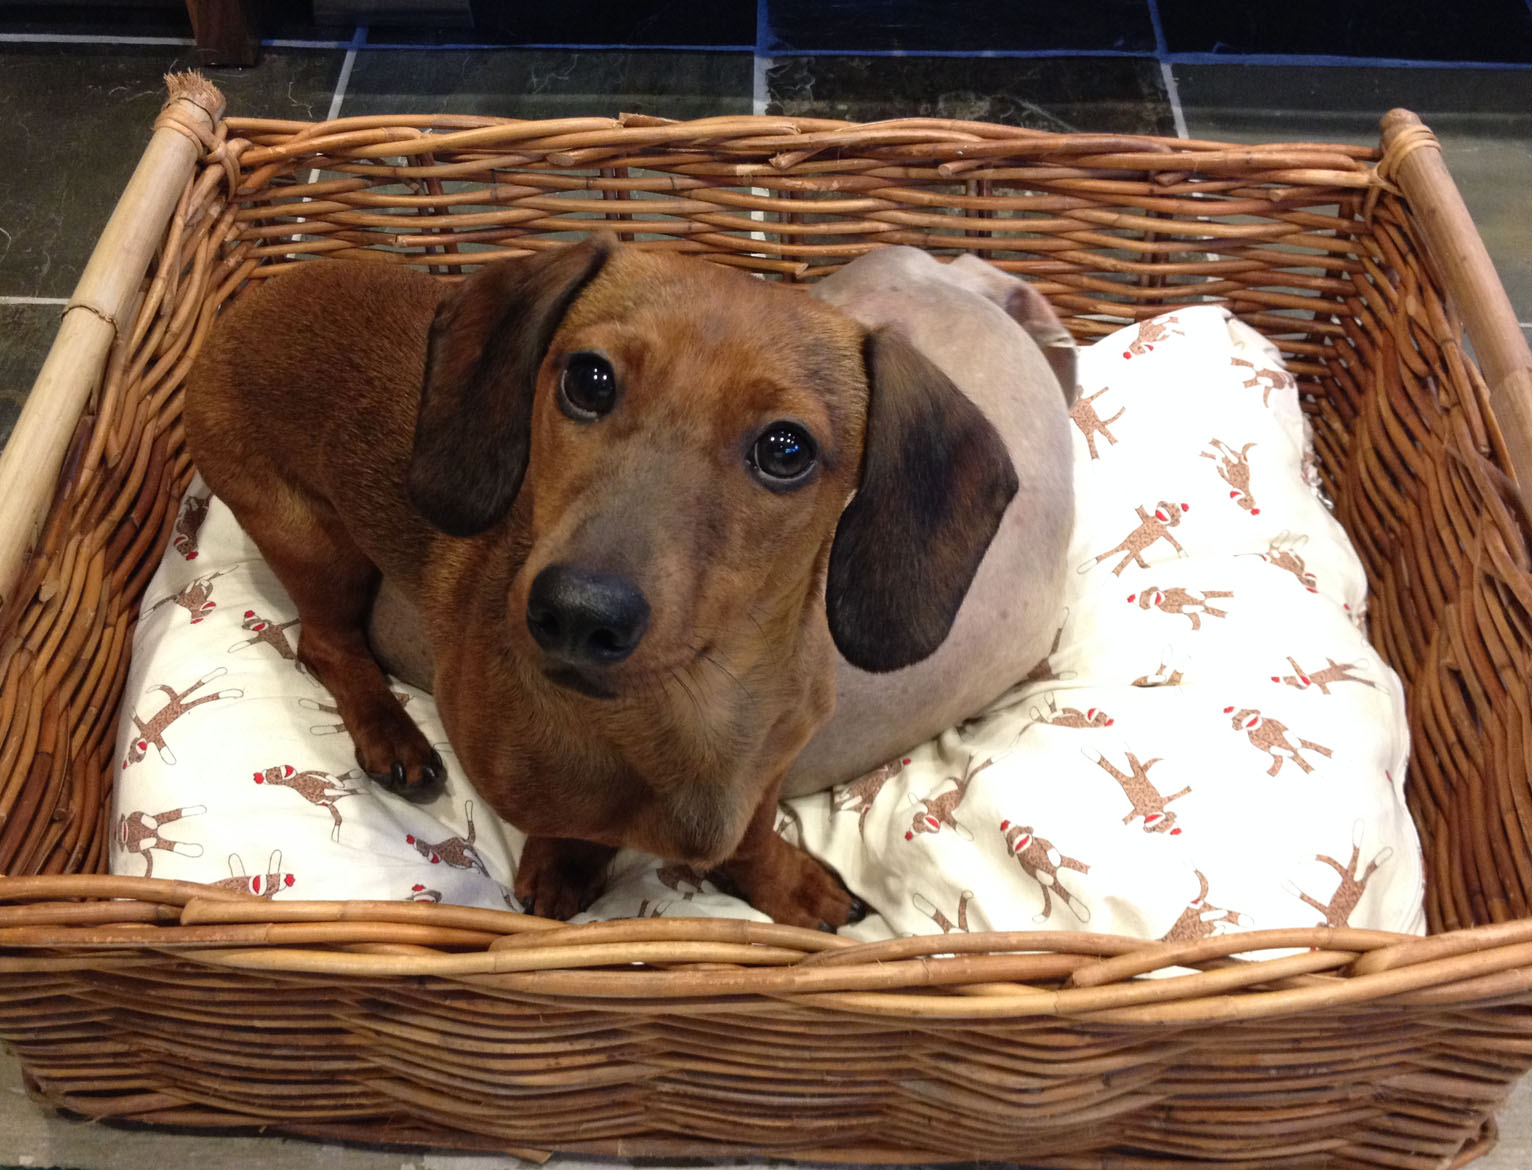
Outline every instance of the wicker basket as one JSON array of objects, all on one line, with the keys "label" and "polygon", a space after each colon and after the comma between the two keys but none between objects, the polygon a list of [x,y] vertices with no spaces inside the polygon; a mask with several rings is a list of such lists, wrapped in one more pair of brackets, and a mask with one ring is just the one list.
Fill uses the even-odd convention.
[{"label": "wicker basket", "polygon": [[[1263,146],[1039,132],[931,119],[861,125],[783,118],[502,120],[473,117],[369,117],[318,124],[224,117],[218,93],[181,82],[64,318],[58,340],[0,466],[0,873],[0,1030],[45,1102],[91,1117],[475,1149],[911,1162],[993,1158],[1056,1167],[1438,1168],[1465,1164],[1493,1142],[1492,1114],[1532,1059],[1532,683],[1532,586],[1521,484],[1532,474],[1532,359],[1429,132],[1402,110],[1384,118],[1382,150],[1305,144]],[[1300,382],[1328,489],[1369,570],[1376,646],[1406,681],[1415,747],[1408,794],[1428,854],[1430,938],[1340,928],[1267,931],[1172,945],[1095,934],[953,934],[872,944],[746,921],[636,920],[574,927],[508,913],[416,904],[267,902],[172,882],[105,877],[112,740],[135,612],[190,474],[181,433],[179,385],[222,300],[279,268],[332,255],[422,265],[449,278],[467,264],[555,243],[603,221],[633,239],[802,284],[881,243],[976,252],[1036,281],[1082,341],[1179,303],[1215,298],[1279,342]],[[1300,947],[1290,958],[1244,962],[1241,949]],[[1140,979],[1170,965],[1193,973]]]}]

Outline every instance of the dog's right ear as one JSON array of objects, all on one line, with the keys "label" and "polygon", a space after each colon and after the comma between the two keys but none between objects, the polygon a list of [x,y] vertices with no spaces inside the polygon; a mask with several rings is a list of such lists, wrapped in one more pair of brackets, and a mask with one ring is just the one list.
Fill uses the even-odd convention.
[{"label": "dog's right ear", "polygon": [[597,275],[616,245],[608,234],[572,246],[487,266],[441,300],[430,328],[424,382],[407,479],[408,498],[429,522],[453,536],[474,536],[503,517],[519,490],[528,458],[530,419],[537,373],[563,317],[581,291]]}]

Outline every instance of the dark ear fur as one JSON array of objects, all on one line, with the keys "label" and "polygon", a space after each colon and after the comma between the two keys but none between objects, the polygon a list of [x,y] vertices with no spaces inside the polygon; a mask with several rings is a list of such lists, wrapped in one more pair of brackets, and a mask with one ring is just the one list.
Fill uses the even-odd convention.
[{"label": "dark ear fur", "polygon": [[577,245],[486,266],[441,301],[430,330],[423,388],[407,481],[409,499],[428,521],[454,536],[471,536],[502,519],[519,489],[528,457],[530,416],[536,376],[553,337],[570,305],[600,270],[614,247],[610,237],[599,235]]},{"label": "dark ear fur", "polygon": [[916,663],[933,653],[946,637],[981,560],[1019,483],[1008,453],[994,427],[957,387],[902,335],[885,329],[869,333],[863,348],[870,396],[860,488],[842,515],[831,550],[826,595],[828,623],[837,648],[852,665],[867,671],[890,671]]}]

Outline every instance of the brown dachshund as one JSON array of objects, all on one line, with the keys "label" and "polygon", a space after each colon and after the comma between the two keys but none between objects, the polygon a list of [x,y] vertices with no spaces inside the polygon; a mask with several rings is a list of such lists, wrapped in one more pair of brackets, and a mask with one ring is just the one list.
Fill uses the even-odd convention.
[{"label": "brown dachshund", "polygon": [[786,770],[833,706],[835,650],[865,670],[893,670],[925,658],[943,641],[1018,481],[1004,447],[987,419],[898,333],[865,328],[817,300],[706,262],[618,246],[607,236],[488,266],[455,287],[391,263],[312,262],[263,283],[228,308],[192,370],[185,403],[188,445],[208,484],[232,509],[295,600],[302,623],[298,655],[330,689],[363,768],[392,790],[422,800],[441,791],[443,764],[393,695],[368,645],[364,623],[381,574],[416,606],[431,650],[439,711],[470,780],[503,817],[529,835],[515,887],[538,913],[567,918],[595,898],[612,853],[623,845],[710,870],[778,922],[833,927],[847,922],[854,900],[825,869],[773,831],[777,795]]}]

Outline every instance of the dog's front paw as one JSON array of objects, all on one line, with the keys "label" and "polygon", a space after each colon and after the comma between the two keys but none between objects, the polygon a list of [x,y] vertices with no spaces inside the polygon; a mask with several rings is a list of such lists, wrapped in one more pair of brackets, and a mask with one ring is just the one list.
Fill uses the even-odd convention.
[{"label": "dog's front paw", "polygon": [[515,879],[514,892],[525,913],[565,921],[588,907],[601,892],[605,884],[608,864],[616,851],[611,847],[573,839],[532,836],[525,843]]},{"label": "dog's front paw", "polygon": [[826,867],[801,849],[773,835],[765,849],[747,858],[736,857],[725,863],[722,872],[728,883],[744,898],[779,924],[800,926],[829,931],[861,918],[866,912],[866,906],[850,893]]},{"label": "dog's front paw", "polygon": [[396,711],[377,712],[351,728],[358,762],[371,778],[388,791],[415,803],[423,803],[435,799],[444,789],[447,770],[440,754],[432,747],[418,727],[395,701]]}]

